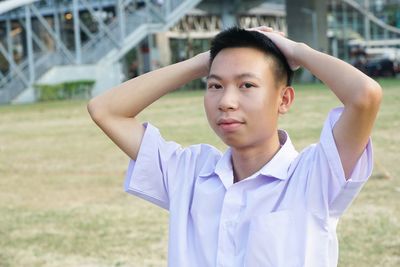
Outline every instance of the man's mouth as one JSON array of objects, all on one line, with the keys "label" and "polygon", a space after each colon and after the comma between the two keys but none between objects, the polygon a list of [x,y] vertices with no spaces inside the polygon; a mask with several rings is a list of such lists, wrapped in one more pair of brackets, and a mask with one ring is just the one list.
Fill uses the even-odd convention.
[{"label": "man's mouth", "polygon": [[234,131],[243,124],[244,124],[244,122],[236,119],[230,118],[222,118],[217,121],[217,125],[224,131],[226,132],[230,132]]}]

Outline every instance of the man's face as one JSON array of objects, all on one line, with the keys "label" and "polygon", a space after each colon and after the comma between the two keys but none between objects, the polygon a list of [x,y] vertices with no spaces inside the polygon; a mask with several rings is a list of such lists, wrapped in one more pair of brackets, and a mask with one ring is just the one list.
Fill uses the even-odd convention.
[{"label": "man's face", "polygon": [[205,111],[210,125],[217,134],[227,145],[238,149],[255,146],[267,146],[273,135],[277,133],[277,122],[279,114],[278,110],[281,100],[280,95],[281,91],[278,87],[271,68],[272,62],[263,52],[252,48],[227,48],[219,52],[211,65],[204,100]]}]

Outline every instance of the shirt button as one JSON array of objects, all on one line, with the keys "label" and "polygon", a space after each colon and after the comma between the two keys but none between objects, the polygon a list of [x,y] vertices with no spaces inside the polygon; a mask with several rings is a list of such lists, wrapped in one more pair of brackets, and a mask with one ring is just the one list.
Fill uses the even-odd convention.
[{"label": "shirt button", "polygon": [[225,221],[224,224],[225,227],[228,228],[232,227],[233,223],[232,221]]}]

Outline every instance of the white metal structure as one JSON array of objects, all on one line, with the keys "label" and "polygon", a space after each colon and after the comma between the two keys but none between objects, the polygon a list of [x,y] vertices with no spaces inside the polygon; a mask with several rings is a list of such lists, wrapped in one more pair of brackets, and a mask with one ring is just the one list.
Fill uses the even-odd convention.
[{"label": "white metal structure", "polygon": [[[120,60],[133,48],[152,33],[166,31],[168,38],[186,39],[211,38],[224,27],[224,16],[211,8],[206,11],[194,8],[201,2],[216,7],[224,1],[204,0],[55,0],[39,1],[35,0],[10,0],[0,2],[0,78],[0,103],[8,103],[16,99],[34,98],[32,87],[37,83],[52,83],[70,80],[88,79],[96,81],[94,92],[96,94],[123,81]],[[332,43],[333,54],[338,56],[338,40],[346,44],[352,39],[349,33],[356,33],[359,38],[357,42],[371,51],[381,51],[399,48],[400,30],[384,23],[372,14],[368,8],[353,0],[331,0],[331,13],[335,19],[335,24],[330,27],[330,37],[334,36]],[[285,6],[282,2],[268,1],[260,6],[254,4],[257,0],[243,1],[248,9],[244,8],[237,14],[238,24],[246,28],[262,25],[267,25],[287,33]],[[257,7],[251,8],[250,2]],[[236,5],[242,1],[235,0]],[[366,4],[370,0],[364,0]]]},{"label": "white metal structure", "polygon": [[[357,46],[362,47],[369,55],[384,54],[393,54],[393,51],[400,50],[400,29],[387,24],[371,12],[370,7],[372,0],[354,1],[356,0],[330,0],[332,19],[334,22],[330,27],[328,35],[333,40],[332,49],[335,56],[342,56],[348,60],[349,58],[349,50],[347,46]],[[347,45],[343,49],[343,53],[338,55],[338,40],[340,40]]]},{"label": "white metal structure", "polygon": [[[135,0],[73,0],[69,1],[59,0],[38,1],[34,0],[10,0],[0,3],[0,19],[5,27],[5,37],[0,44],[0,54],[8,66],[2,66],[0,73],[0,103],[8,103],[28,88],[32,88],[35,83],[54,81],[54,77],[72,79],[76,76],[82,79],[91,79],[96,81],[95,91],[100,91],[121,81],[121,71],[118,61],[130,50],[149,34],[166,30],[173,25],[190,10],[198,4],[201,0],[166,0],[162,1],[148,0],[141,1]],[[14,37],[18,33],[22,47],[16,47]],[[22,54],[19,58],[14,55],[16,51]],[[65,39],[71,37],[71,31],[73,36],[73,41]]]}]

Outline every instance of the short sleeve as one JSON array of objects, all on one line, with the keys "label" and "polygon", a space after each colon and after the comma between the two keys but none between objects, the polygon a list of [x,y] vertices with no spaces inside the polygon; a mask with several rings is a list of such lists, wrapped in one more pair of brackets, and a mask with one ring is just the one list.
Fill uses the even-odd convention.
[{"label": "short sleeve", "polygon": [[145,123],[145,131],[136,160],[130,160],[126,174],[124,186],[126,192],[130,193],[157,205],[165,209],[169,209],[171,197],[177,196],[180,201],[184,199],[189,201],[192,186],[199,172],[214,167],[216,162],[220,156],[220,152],[211,146],[202,144],[198,145],[194,145],[187,148],[183,148],[175,142],[167,141],[162,137],[158,129],[153,126],[149,123]]},{"label": "short sleeve", "polygon": [[169,201],[168,196],[168,190],[167,181],[164,179],[166,168],[165,164],[174,152],[180,149],[180,145],[174,142],[166,142],[161,136],[158,129],[146,122],[144,125],[146,129],[141,143],[137,159],[135,160],[130,160],[126,174],[124,187],[126,192],[130,193],[153,203],[163,208],[168,209],[168,205]]},{"label": "short sleeve", "polygon": [[343,108],[337,108],[331,111],[325,123],[321,134],[320,143],[330,169],[331,181],[328,181],[329,207],[330,215],[333,217],[338,217],[348,208],[372,173],[373,163],[372,142],[370,138],[363,152],[355,166],[350,177],[346,180],[343,168],[334,138],[333,133],[333,127],[340,117],[343,111]]},{"label": "short sleeve", "polygon": [[343,168],[333,135],[333,127],[340,117],[344,108],[336,108],[330,112],[324,124],[321,134],[319,143],[311,146],[301,153],[303,169],[307,174],[306,192],[308,205],[312,210],[319,211],[325,210],[329,212],[329,216],[339,218],[350,205],[372,173],[373,164],[372,147],[371,139],[369,140],[362,154],[356,164],[350,177],[346,180]]}]

